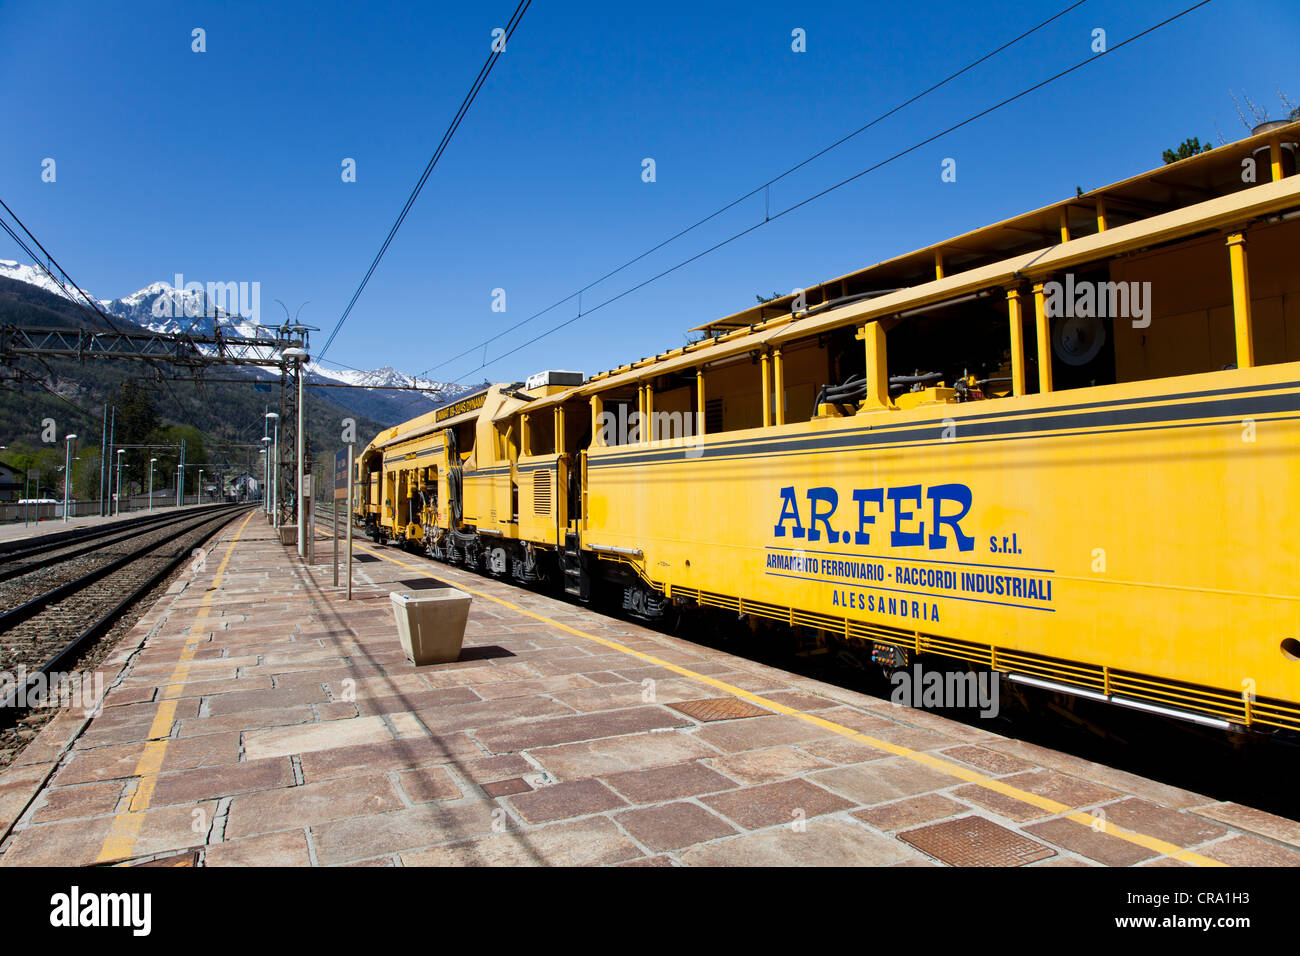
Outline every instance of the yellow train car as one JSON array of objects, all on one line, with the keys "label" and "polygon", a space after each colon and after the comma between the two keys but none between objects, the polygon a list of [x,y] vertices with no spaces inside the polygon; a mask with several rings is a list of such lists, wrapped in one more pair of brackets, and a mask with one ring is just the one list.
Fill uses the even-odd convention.
[{"label": "yellow train car", "polygon": [[627,611],[652,620],[674,610],[713,607],[772,627],[800,628],[865,647],[886,668],[929,654],[998,672],[1011,681],[1230,729],[1300,729],[1300,363],[1300,184],[1293,161],[1300,123],[1294,123],[814,286],[698,328],[701,340],[565,387],[535,393],[494,385],[497,400],[457,426],[476,443],[464,462],[463,513],[443,526],[429,553],[495,573],[552,580],[580,599],[614,588]]}]

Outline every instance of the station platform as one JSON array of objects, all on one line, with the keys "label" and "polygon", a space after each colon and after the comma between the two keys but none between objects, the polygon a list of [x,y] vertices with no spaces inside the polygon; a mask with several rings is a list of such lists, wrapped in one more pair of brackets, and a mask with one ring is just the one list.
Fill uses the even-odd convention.
[{"label": "station platform", "polygon": [[[316,565],[304,566],[255,512],[229,526],[104,662],[107,699],[98,716],[67,709],[0,776],[0,864],[7,867],[154,861],[160,865],[792,865],[1199,866],[1300,864],[1300,824],[775,669],[363,540],[357,541],[353,601],[332,585],[329,541],[318,546]],[[456,663],[417,668],[403,659],[387,592],[435,580],[474,594],[464,653]]]}]

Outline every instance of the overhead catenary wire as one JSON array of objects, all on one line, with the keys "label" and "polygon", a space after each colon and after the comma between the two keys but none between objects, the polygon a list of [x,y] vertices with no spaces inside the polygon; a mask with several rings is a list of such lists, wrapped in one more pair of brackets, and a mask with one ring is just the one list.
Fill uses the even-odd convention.
[{"label": "overhead catenary wire", "polygon": [[360,283],[319,353],[318,362],[325,355],[349,316],[420,193],[448,144],[474,101],[500,55],[505,51],[512,35],[532,0],[521,0],[499,40],[494,41],[488,57],[432,156]]},{"label": "overhead catenary wire", "polygon": [[[1065,8],[902,102],[799,162],[608,272],[574,292],[481,342],[424,370],[420,375],[426,375],[483,348],[575,298],[579,299],[579,314],[582,314],[581,299],[582,294],[707,223],[761,192],[767,193],[771,186],[956,79],[1082,5],[1088,0],[1077,0]],[[765,205],[765,219],[770,219],[770,209]]]},{"label": "overhead catenary wire", "polygon": [[464,373],[454,381],[460,381],[522,350],[646,286],[779,219],[948,134],[964,127],[1132,43],[1212,2],[1212,0],[1202,0],[1140,32],[974,114],[969,117],[902,150],[779,211],[607,299]]}]

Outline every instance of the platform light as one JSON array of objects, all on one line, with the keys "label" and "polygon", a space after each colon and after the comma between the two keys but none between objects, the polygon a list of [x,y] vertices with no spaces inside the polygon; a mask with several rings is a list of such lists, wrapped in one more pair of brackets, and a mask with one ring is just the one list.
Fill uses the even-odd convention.
[{"label": "platform light", "polygon": [[69,519],[68,513],[69,503],[70,467],[71,457],[70,452],[71,444],[78,436],[74,433],[70,433],[65,436],[65,456],[64,479],[63,512],[63,520],[66,524]]}]

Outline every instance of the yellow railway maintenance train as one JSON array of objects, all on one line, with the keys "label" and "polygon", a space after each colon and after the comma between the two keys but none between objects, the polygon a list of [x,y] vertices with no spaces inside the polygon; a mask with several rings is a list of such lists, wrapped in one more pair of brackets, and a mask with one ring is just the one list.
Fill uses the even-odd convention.
[{"label": "yellow railway maintenance train", "polygon": [[1001,673],[1006,680],[1235,730],[1300,731],[1300,178],[1294,174],[1300,123],[1273,125],[1250,138],[808,288],[701,327],[701,340],[597,375],[546,372],[520,384],[498,384],[378,435],[359,458],[355,518],[373,536],[485,573],[554,585],[583,600],[602,590],[642,619],[702,607],[722,608],[758,627],[786,628],[863,646],[888,669],[926,654]]}]

